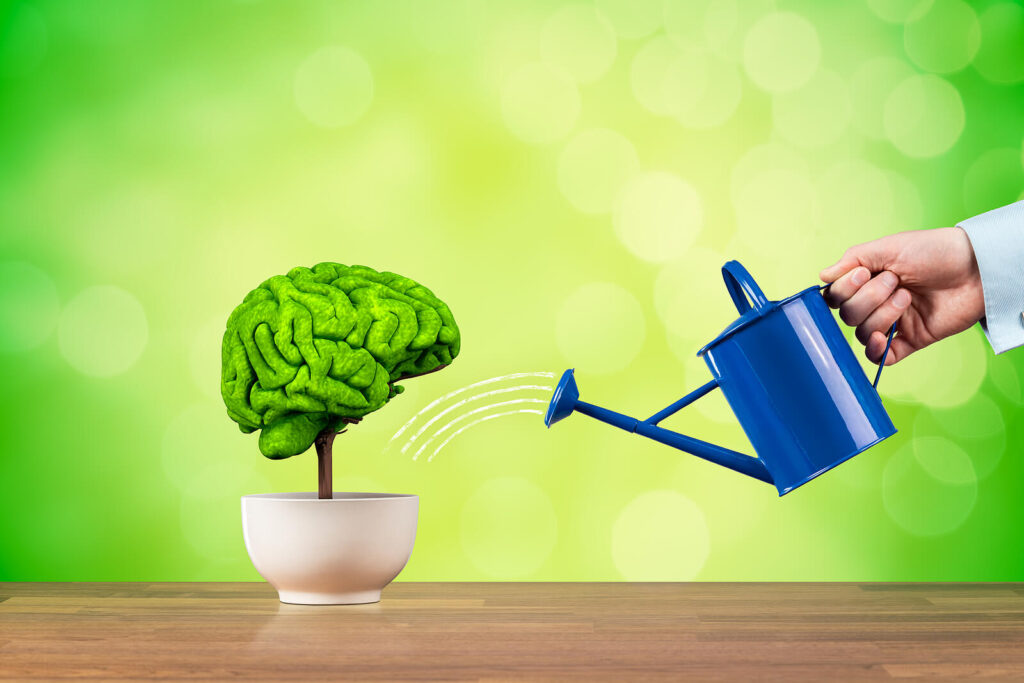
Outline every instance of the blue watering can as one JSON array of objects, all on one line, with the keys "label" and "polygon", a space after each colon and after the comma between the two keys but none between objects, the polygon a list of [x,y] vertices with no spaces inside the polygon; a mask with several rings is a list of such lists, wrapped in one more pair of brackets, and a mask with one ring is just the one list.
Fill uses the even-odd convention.
[{"label": "blue watering can", "polygon": [[[634,432],[773,485],[782,496],[897,432],[877,393],[877,385],[895,330],[894,324],[873,384],[869,382],[820,293],[822,288],[816,285],[780,301],[769,301],[746,269],[738,261],[727,261],[722,270],[726,287],[741,316],[697,353],[704,358],[713,379],[644,421],[581,401],[572,368],[565,371],[556,388],[544,421],[548,427],[576,411],[625,430]],[[759,457],[755,458],[657,426],[660,422],[715,389],[720,388]]]}]

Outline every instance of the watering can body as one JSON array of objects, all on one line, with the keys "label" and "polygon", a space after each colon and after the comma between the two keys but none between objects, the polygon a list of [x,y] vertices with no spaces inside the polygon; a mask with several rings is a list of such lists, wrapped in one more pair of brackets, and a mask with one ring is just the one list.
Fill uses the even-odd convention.
[{"label": "watering can body", "polygon": [[[723,266],[723,277],[741,316],[698,352],[711,372],[711,381],[646,420],[639,420],[580,401],[571,369],[565,372],[544,420],[549,426],[576,410],[624,429],[646,436],[770,483],[783,495],[897,432],[871,381],[867,378],[820,293],[820,287],[812,287],[780,301],[768,301],[750,275],[738,262],[732,261]],[[759,457],[754,458],[662,428],[657,423],[716,388],[720,388]]]}]

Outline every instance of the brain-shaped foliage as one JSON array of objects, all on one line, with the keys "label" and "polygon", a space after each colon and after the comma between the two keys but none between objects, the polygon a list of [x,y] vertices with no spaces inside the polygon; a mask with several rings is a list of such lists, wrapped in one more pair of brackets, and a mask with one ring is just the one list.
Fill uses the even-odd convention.
[{"label": "brain-shaped foliage", "polygon": [[284,458],[307,451],[322,430],[335,429],[378,409],[403,389],[393,384],[402,379],[430,372],[450,363],[460,350],[460,333],[449,308],[428,289],[398,274],[376,271],[368,267],[321,263],[312,268],[296,267],[284,276],[273,276],[249,293],[229,317],[223,340],[221,390],[228,414],[246,434],[260,428],[259,448],[269,458]]}]

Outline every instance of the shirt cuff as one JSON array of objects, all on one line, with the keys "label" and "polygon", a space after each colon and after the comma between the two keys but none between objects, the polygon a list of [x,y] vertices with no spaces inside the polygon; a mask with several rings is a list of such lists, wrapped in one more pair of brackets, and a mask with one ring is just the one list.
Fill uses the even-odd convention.
[{"label": "shirt cuff", "polygon": [[957,226],[966,232],[973,248],[981,277],[985,307],[985,317],[980,322],[995,353],[1001,353],[1024,344],[1024,200],[960,222]]}]

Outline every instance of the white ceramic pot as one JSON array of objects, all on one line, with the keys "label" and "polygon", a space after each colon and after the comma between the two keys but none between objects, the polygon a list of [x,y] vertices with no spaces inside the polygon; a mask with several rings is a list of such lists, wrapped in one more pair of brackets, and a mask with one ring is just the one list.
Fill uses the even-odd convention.
[{"label": "white ceramic pot", "polygon": [[278,591],[281,602],[300,604],[353,604],[379,602],[381,590],[397,576],[407,563],[414,545],[418,513],[418,497],[414,495],[335,492],[333,499],[319,499],[315,492],[247,495],[241,498],[244,542],[256,570]]}]

